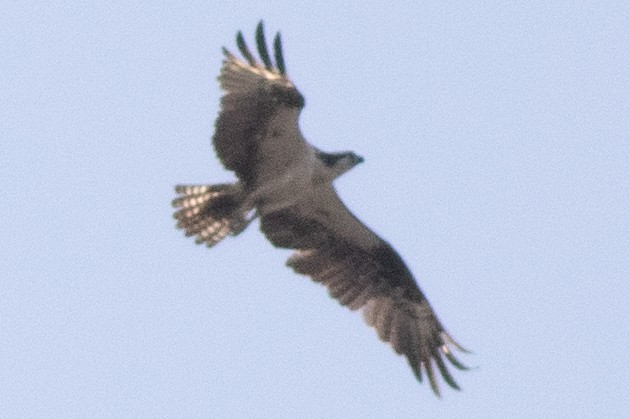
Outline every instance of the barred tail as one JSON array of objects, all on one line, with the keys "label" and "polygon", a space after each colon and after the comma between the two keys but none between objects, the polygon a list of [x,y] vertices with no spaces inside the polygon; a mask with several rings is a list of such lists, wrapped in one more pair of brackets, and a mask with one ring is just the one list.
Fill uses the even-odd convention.
[{"label": "barred tail", "polygon": [[207,247],[212,247],[229,234],[236,235],[243,231],[253,217],[249,216],[250,209],[243,208],[244,195],[239,184],[219,184],[217,185],[179,185],[174,189],[180,196],[172,201],[172,206],[179,209],[173,214],[177,222],[177,227],[185,230],[186,237],[196,235],[195,240],[197,244],[206,243]]}]

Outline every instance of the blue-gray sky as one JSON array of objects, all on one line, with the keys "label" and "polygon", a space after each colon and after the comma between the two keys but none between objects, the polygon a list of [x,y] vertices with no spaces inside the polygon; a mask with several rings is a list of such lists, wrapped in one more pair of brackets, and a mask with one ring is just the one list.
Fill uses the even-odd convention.
[{"label": "blue-gray sky", "polygon": [[[621,1],[431,2],[275,2],[3,2],[0,11],[0,182],[2,193],[0,255],[0,417],[456,417],[626,417],[629,411],[629,214],[629,4]],[[425,384],[417,384],[405,361],[379,340],[361,318],[330,299],[325,289],[283,267],[290,252],[274,249],[255,227],[211,250],[196,245],[173,226],[170,203],[176,183],[222,182],[233,178],[217,162],[210,144],[220,93],[216,82],[223,46],[234,48],[234,34],[241,28],[250,40],[258,20],[264,17],[268,33],[281,29],[289,74],[307,98],[300,124],[305,136],[322,150],[354,150],[367,161],[337,181],[338,191],[356,215],[394,245],[406,261],[449,331],[475,354],[461,358],[476,369],[455,374],[464,391],[446,391],[439,401]]]}]

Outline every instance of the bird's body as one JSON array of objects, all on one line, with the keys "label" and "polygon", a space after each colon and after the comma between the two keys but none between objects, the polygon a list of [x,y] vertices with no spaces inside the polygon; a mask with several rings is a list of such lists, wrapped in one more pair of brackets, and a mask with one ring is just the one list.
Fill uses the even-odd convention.
[{"label": "bird's body", "polygon": [[395,250],[368,228],[347,209],[335,191],[332,181],[364,160],[352,152],[325,153],[310,145],[303,137],[298,125],[298,116],[305,103],[303,97],[286,75],[279,33],[274,42],[274,65],[267,50],[262,24],[257,29],[256,40],[262,63],[256,62],[239,31],[237,38],[238,47],[246,61],[242,61],[224,49],[226,57],[219,78],[224,93],[213,142],[217,155],[227,169],[234,171],[239,180],[234,184],[179,186],[175,190],[181,195],[172,202],[178,209],[174,216],[187,235],[195,235],[197,242],[213,246],[228,235],[238,235],[256,218],[260,219],[261,230],[274,246],[297,250],[286,263],[294,270],[326,285],[332,297],[353,310],[362,308],[367,322],[376,329],[381,339],[391,344],[396,352],[405,356],[420,382],[424,370],[434,391],[439,394],[433,368],[435,364],[448,385],[459,388],[447,369],[442,356],[458,369],[466,369],[452,354],[452,349],[464,351],[447,333],[437,318],[425,297],[417,286],[411,273]]}]

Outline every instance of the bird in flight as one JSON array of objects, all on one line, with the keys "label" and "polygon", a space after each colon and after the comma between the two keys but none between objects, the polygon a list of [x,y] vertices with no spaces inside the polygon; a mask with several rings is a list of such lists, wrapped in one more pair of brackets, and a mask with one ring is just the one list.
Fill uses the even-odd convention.
[{"label": "bird in flight", "polygon": [[339,197],[333,185],[334,180],[362,162],[363,158],[352,152],[327,153],[309,144],[300,131],[298,117],[306,101],[287,75],[279,32],[273,40],[273,60],[268,51],[262,21],[257,25],[256,38],[259,60],[252,54],[241,32],[237,33],[236,42],[242,59],[223,48],[225,57],[218,80],[224,92],[213,138],[215,152],[226,169],[235,172],[237,182],[209,185],[176,185],[177,198],[173,200],[177,225],[189,236],[196,236],[196,242],[212,247],[228,235],[237,236],[255,219],[259,219],[261,231],[274,246],[296,250],[285,264],[296,272],[326,286],[331,296],[352,310],[361,310],[367,323],[375,328],[381,340],[390,343],[395,352],[404,356],[420,383],[426,376],[435,395],[440,396],[436,370],[451,388],[460,389],[446,366],[446,360],[458,370],[468,369],[454,356],[454,351],[467,352],[445,330],[409,269],[395,250],[354,216]]}]

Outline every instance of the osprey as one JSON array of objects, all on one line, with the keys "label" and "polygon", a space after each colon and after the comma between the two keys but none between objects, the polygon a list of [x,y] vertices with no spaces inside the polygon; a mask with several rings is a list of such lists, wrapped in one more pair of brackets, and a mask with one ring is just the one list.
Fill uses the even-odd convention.
[{"label": "osprey", "polygon": [[338,196],[333,185],[335,179],[364,160],[352,152],[326,153],[309,144],[301,134],[298,124],[299,114],[305,103],[304,98],[287,76],[279,32],[274,39],[274,64],[267,48],[262,21],[256,29],[256,42],[261,62],[255,59],[239,31],[236,38],[237,45],[244,59],[240,59],[223,47],[225,57],[218,80],[224,93],[213,139],[215,151],[225,168],[234,172],[239,180],[235,183],[211,185],[178,185],[175,190],[179,195],[173,202],[178,227],[184,229],[187,236],[196,236],[196,242],[212,247],[228,235],[236,236],[258,217],[261,229],[273,246],[297,250],[287,261],[287,266],[325,285],[333,298],[353,310],[362,309],[366,322],[375,328],[381,340],[390,343],[394,350],[405,357],[420,383],[425,372],[434,392],[439,396],[435,367],[449,386],[460,389],[445,365],[444,357],[458,370],[468,369],[453,356],[453,350],[466,352],[446,331],[398,253],[352,214]]}]

